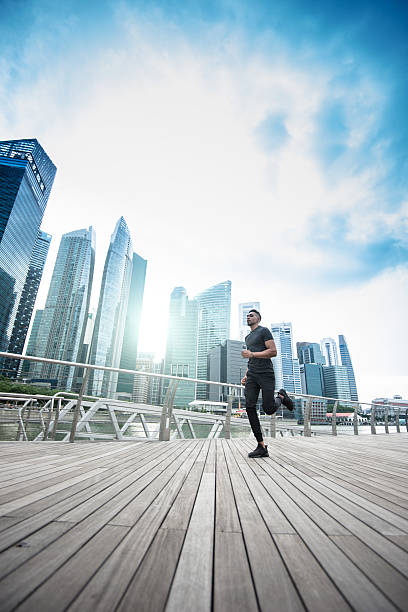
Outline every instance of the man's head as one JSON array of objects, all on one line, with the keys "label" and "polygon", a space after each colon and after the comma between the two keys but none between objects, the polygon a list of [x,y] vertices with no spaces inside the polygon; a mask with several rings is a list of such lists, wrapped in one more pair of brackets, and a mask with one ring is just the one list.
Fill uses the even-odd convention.
[{"label": "man's head", "polygon": [[256,309],[252,309],[248,312],[247,317],[247,323],[250,327],[251,326],[260,322],[261,320],[261,315]]}]

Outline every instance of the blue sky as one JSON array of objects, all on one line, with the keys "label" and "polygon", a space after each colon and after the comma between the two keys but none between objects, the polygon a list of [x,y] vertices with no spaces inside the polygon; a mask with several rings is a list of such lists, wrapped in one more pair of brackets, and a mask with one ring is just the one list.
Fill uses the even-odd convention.
[{"label": "blue sky", "polygon": [[169,293],[175,285],[184,285],[190,295],[228,278],[233,282],[233,330],[236,326],[238,301],[260,300],[266,321],[292,320],[295,340],[317,341],[324,336],[346,334],[364,397],[408,392],[406,345],[408,336],[405,313],[408,305],[408,81],[406,77],[408,8],[407,2],[324,2],[295,0],[272,2],[78,2],[0,0],[2,53],[0,60],[0,138],[37,137],[59,169],[42,227],[55,236],[38,302],[44,299],[61,233],[94,224],[97,235],[97,268],[94,304],[109,237],[118,217],[123,213],[131,229],[135,251],[149,260],[144,319],[155,321],[153,338],[150,325],[142,329],[142,348],[162,352],[165,341]]}]

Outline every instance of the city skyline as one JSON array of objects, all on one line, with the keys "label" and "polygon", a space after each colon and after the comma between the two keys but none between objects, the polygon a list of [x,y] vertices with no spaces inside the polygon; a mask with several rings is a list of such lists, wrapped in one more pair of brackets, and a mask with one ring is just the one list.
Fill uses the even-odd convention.
[{"label": "city skyline", "polygon": [[[274,3],[236,1],[225,5],[158,3],[153,6],[129,1],[115,5],[109,2],[55,4],[28,0],[23,4],[3,0],[3,18],[0,29],[3,45],[0,97],[0,131],[5,139],[37,137],[59,169],[41,228],[53,237],[36,308],[43,308],[61,234],[92,225],[97,235],[94,284],[97,297],[111,230],[120,213],[126,218],[137,252],[149,262],[139,344],[140,350],[163,354],[167,328],[168,296],[174,286],[186,285],[190,296],[226,277],[232,281],[232,312],[236,313],[238,302],[260,301],[265,326],[274,321],[293,321],[296,340],[336,336],[339,331],[348,338],[360,400],[370,401],[374,396],[408,395],[407,358],[404,348],[407,342],[408,274],[406,147],[408,128],[405,106],[408,87],[405,76],[407,7],[400,3],[363,1],[332,6],[295,0]],[[236,338],[237,320],[234,314],[231,337]]]}]

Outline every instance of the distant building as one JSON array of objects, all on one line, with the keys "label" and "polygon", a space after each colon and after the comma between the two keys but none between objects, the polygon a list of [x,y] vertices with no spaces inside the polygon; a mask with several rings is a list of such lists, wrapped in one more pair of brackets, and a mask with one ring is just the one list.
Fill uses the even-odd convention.
[{"label": "distant building", "polygon": [[271,325],[271,330],[277,351],[277,356],[272,359],[275,375],[276,385],[276,389],[284,388],[289,393],[302,393],[299,363],[299,358],[294,358],[293,353],[292,324],[289,322],[276,323]]},{"label": "distant building", "polygon": [[239,303],[239,338],[242,343],[250,331],[250,329],[247,324],[247,315],[250,310],[254,309],[260,312],[260,303],[256,301],[251,302]]},{"label": "distant building", "polygon": [[325,360],[321,352],[320,346],[318,343],[302,342],[297,342],[296,345],[297,349],[297,353],[300,365],[305,364],[316,364],[325,365]]},{"label": "distant building", "polygon": [[[167,340],[165,360],[165,373],[169,375],[192,378],[197,378],[197,354],[198,332],[198,301],[194,299],[190,300],[184,287],[176,287],[172,292],[170,301]],[[184,384],[179,382],[175,398],[175,406],[183,407],[188,405],[195,397],[195,384],[189,383]],[[168,388],[168,381],[163,386],[163,396]]]},{"label": "distant building", "polygon": [[345,337],[344,335],[339,335],[339,348],[341,359],[342,365],[346,367],[347,369],[349,385],[350,389],[350,393],[352,401],[358,401],[358,396],[356,383],[355,378],[354,371],[351,358]]},{"label": "distant building", "polygon": [[376,418],[382,420],[384,419],[386,410],[388,407],[388,416],[391,418],[395,418],[399,410],[400,418],[405,418],[408,407],[408,399],[403,399],[401,395],[397,395],[392,398],[377,398],[372,400],[372,404],[370,409],[367,410],[370,411],[375,403],[375,410]]},{"label": "distant building", "polygon": [[[198,330],[197,361],[197,377],[204,380],[208,380],[207,365],[207,355],[210,350],[230,337],[231,290],[231,281],[227,280],[211,287],[202,292],[196,297],[199,309]],[[201,384],[197,384],[196,399],[201,399],[206,400],[208,396],[208,385]]]},{"label": "distant building", "polygon": [[[148,403],[149,397],[149,392],[151,384],[151,376],[136,375],[134,379],[132,397],[132,401],[139,403]],[[135,369],[139,371],[143,371],[151,373],[153,371],[154,355],[153,353],[140,353],[137,358]]]},{"label": "distant building", "polygon": [[[8,352],[22,355],[32,315],[48,252],[52,236],[40,230],[39,230],[35,244],[31,256],[29,267],[17,311],[13,328],[8,347]],[[19,360],[5,359],[4,364],[4,370],[7,370],[9,377],[15,378],[18,374],[20,362]]]},{"label": "distant building", "polygon": [[323,338],[321,341],[321,352],[325,360],[325,366],[336,366],[340,365],[338,357],[337,346],[335,340],[332,338]]},{"label": "distant building", "polygon": [[[34,318],[27,346],[25,353],[28,356],[36,356],[37,352],[38,332],[40,327],[42,316],[45,310],[41,309],[37,309]],[[29,376],[30,366],[33,363],[27,360],[23,362],[22,371],[22,376],[25,377]]]},{"label": "distant building", "polygon": [[323,366],[323,375],[325,392],[323,396],[330,398],[341,399],[351,401],[350,387],[349,387],[347,367],[343,366],[336,365],[332,366]]},{"label": "distant building", "polygon": [[[120,217],[113,232],[105,261],[101,287],[90,353],[90,364],[118,368],[120,364],[132,273],[133,249],[129,230],[124,218]],[[90,395],[106,397],[116,397],[118,373],[99,370],[92,370],[89,378],[88,391]]]},{"label": "distant building", "polygon": [[307,395],[313,395],[321,397],[325,395],[324,379],[323,374],[323,366],[315,363],[304,363],[300,365],[300,369],[302,392]]},{"label": "distant building", "polygon": [[[247,369],[248,361],[241,356],[242,346],[242,342],[234,340],[226,340],[209,351],[208,356],[208,379],[217,382],[222,382],[240,385],[242,377],[245,375]],[[212,402],[227,401],[228,397],[228,388],[214,385],[209,385],[209,400]]]},{"label": "distant building", "polygon": [[[56,172],[56,168],[36,139],[23,139],[21,140],[0,141],[0,297],[0,350],[8,351],[30,265],[40,226],[51,190]],[[14,344],[20,346],[21,342],[20,328],[21,318],[15,329]],[[21,303],[20,316],[24,319],[24,303]],[[15,376],[15,369],[12,368],[11,376]]]},{"label": "distant building", "polygon": [[[50,359],[77,362],[81,352],[86,328],[93,277],[95,252],[95,235],[92,227],[74,231],[62,236],[44,309],[38,331],[35,346],[35,356]],[[30,366],[30,376],[36,379],[57,380],[59,389],[76,390],[77,386],[74,374],[76,368],[67,366],[33,362]]]},{"label": "distant building", "polygon": [[[127,312],[120,364],[120,369],[136,369],[136,363],[138,355],[138,345],[139,331],[143,301],[147,261],[135,253],[133,253],[132,268],[132,274]],[[117,393],[132,393],[134,378],[132,374],[119,373],[118,378]]]}]

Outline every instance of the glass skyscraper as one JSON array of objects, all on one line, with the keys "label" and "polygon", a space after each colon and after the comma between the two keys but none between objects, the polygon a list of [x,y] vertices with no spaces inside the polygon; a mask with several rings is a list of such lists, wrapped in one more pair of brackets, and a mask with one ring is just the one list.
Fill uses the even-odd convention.
[{"label": "glass skyscraper", "polygon": [[325,391],[324,395],[329,398],[351,400],[350,389],[348,379],[348,375],[346,366],[335,365],[331,366],[324,366],[323,369],[324,385]]},{"label": "glass skyscraper", "polygon": [[[29,267],[17,311],[13,328],[9,343],[8,352],[13,353],[21,354],[23,351],[32,315],[48,252],[51,240],[51,235],[39,230],[30,261]],[[7,375],[14,378],[18,375],[20,360],[4,359],[4,371],[7,371]]]},{"label": "glass skyscraper", "polygon": [[243,341],[250,331],[250,329],[247,324],[247,314],[251,309],[255,309],[260,313],[260,303],[255,301],[251,302],[239,303],[239,337],[240,341]]},{"label": "glass skyscraper", "polygon": [[[138,348],[138,340],[140,323],[144,292],[147,261],[135,253],[133,253],[132,266],[132,273],[129,300],[127,309],[125,329],[121,357],[120,364],[120,368],[125,369],[136,369],[136,364]],[[117,387],[117,392],[129,394],[130,398],[132,396],[134,383],[134,377],[130,374],[119,373]]]},{"label": "glass skyscraper", "polygon": [[296,344],[299,361],[300,364],[316,364],[325,365],[325,360],[321,352],[320,346],[318,343],[304,342],[297,342]]},{"label": "glass skyscraper", "polygon": [[54,180],[56,168],[36,139],[26,139],[22,140],[0,141],[0,306],[0,350],[9,351],[9,345],[28,272],[33,251],[40,226]]},{"label": "glass skyscraper", "polygon": [[352,362],[348,348],[346,340],[344,335],[339,335],[339,348],[341,359],[342,365],[346,367],[348,376],[351,400],[354,401],[358,401],[358,395],[353,367]]},{"label": "glass skyscraper", "polygon": [[[60,244],[46,301],[37,335],[35,350],[35,356],[68,361],[78,361],[81,354],[87,320],[94,270],[95,248],[95,233],[91,226],[89,229],[81,229],[63,235]],[[36,363],[32,362],[30,369],[31,378],[46,380],[56,380],[59,388],[68,390],[77,389],[77,382],[74,377],[75,367]]]},{"label": "glass skyscraper", "polygon": [[[129,230],[124,218],[120,217],[112,235],[105,262],[101,288],[90,353],[90,364],[119,368],[120,364],[132,274],[133,249]],[[90,394],[105,397],[114,397],[116,393],[118,374],[96,370],[91,371],[88,388]]]},{"label": "glass skyscraper", "polygon": [[340,365],[339,363],[336,343],[334,339],[329,337],[321,339],[321,352],[325,360],[325,366],[335,366]]},{"label": "glass skyscraper", "polygon": [[277,356],[272,359],[275,375],[276,389],[283,388],[288,392],[297,393],[301,393],[301,383],[299,363],[299,359],[293,357],[292,323],[288,322],[271,324],[271,330],[277,351]]},{"label": "glass skyscraper", "polygon": [[[207,380],[207,356],[210,350],[227,339],[229,339],[230,331],[231,297],[231,281],[227,280],[209,288],[198,295],[196,299],[198,300],[199,308],[198,338],[197,357],[197,378]],[[198,384],[197,386],[196,399],[206,400],[208,396],[208,385]]]},{"label": "glass skyscraper", "polygon": [[[197,378],[197,354],[198,332],[198,303],[197,299],[189,300],[185,287],[176,287],[172,292],[170,300],[166,353],[165,360],[165,374],[173,375],[182,377]],[[195,397],[195,385],[191,383],[184,384],[179,382],[173,405],[181,407],[187,406]],[[164,391],[168,388],[168,382],[163,384]]]}]

